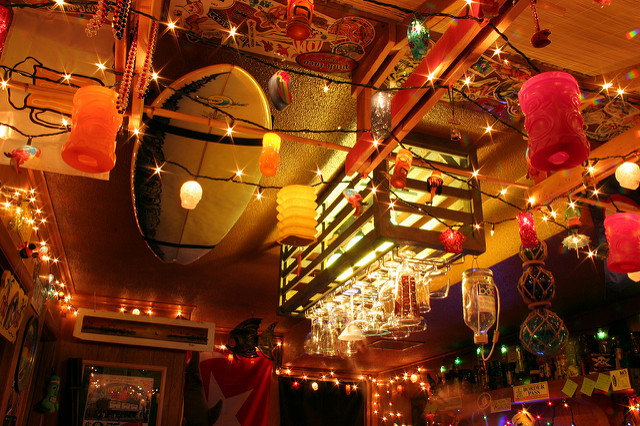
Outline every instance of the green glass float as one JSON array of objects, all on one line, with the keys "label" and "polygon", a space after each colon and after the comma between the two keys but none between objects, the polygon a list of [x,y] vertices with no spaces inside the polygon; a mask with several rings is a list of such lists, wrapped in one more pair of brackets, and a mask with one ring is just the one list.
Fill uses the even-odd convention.
[{"label": "green glass float", "polygon": [[545,308],[536,308],[527,317],[521,326],[519,336],[523,346],[530,352],[535,355],[545,357],[552,357],[564,348],[568,338],[569,332],[563,320],[556,314],[550,310]]},{"label": "green glass float", "polygon": [[524,266],[526,266],[530,263],[543,263],[546,259],[548,254],[546,242],[540,240],[538,246],[531,248],[526,248],[521,245],[519,256],[523,262]]},{"label": "green glass float", "polygon": [[549,304],[555,294],[555,280],[551,272],[539,265],[532,265],[525,270],[521,276],[518,283],[518,290],[526,304]]}]

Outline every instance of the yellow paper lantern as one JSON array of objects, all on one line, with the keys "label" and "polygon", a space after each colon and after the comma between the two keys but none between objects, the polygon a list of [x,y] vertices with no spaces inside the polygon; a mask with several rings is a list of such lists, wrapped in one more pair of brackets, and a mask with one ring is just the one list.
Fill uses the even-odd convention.
[{"label": "yellow paper lantern", "polygon": [[282,188],[277,194],[278,228],[278,243],[283,245],[300,246],[306,246],[316,241],[316,211],[317,205],[315,200],[316,196],[313,187],[304,185],[289,185]]}]

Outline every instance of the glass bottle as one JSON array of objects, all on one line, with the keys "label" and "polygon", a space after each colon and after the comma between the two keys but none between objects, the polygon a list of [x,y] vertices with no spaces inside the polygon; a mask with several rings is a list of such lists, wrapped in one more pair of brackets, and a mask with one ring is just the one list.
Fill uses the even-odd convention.
[{"label": "glass bottle", "polygon": [[405,326],[418,325],[421,321],[416,292],[416,274],[413,268],[411,268],[405,259],[397,271],[395,287],[394,316],[396,320],[400,325]]},{"label": "glass bottle", "polygon": [[494,291],[495,284],[494,284],[492,271],[488,269],[473,268],[463,272],[462,283],[463,313],[465,323],[474,333],[474,340],[475,344],[484,344],[488,343],[488,338],[487,333],[490,327],[495,323],[496,315],[496,307]]}]

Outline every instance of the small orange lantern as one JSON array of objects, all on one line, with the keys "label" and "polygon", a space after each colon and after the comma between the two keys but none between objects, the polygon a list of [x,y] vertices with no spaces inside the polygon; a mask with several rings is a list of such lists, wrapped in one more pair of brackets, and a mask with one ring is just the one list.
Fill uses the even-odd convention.
[{"label": "small orange lantern", "polygon": [[265,176],[275,176],[277,171],[280,158],[279,153],[281,143],[281,139],[276,133],[265,133],[263,137],[263,146],[259,162],[259,166],[261,173]]},{"label": "small orange lantern", "polygon": [[105,87],[92,85],[79,88],[73,97],[72,120],[73,124],[70,137],[63,147],[61,153],[62,159],[70,166],[80,171],[88,173],[102,173],[107,172],[115,166],[116,156],[115,158],[116,136],[122,122],[122,116],[118,113],[116,105],[118,96],[117,92]]},{"label": "small orange lantern", "polygon": [[313,0],[288,0],[287,11],[287,23],[286,30],[289,37],[295,40],[305,40],[311,35],[311,25],[313,14]]},{"label": "small orange lantern", "polygon": [[406,180],[408,172],[411,167],[413,158],[413,154],[409,150],[405,149],[400,149],[396,155],[394,171],[392,176],[390,182],[395,188],[401,189],[406,186]]}]

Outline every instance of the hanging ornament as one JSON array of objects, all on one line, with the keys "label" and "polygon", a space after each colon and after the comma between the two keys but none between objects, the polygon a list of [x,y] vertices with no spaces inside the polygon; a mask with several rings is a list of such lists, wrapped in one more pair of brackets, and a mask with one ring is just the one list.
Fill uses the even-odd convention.
[{"label": "hanging ornament", "polygon": [[496,306],[495,291],[496,287],[493,278],[493,274],[490,269],[474,268],[463,271],[462,277],[462,295],[463,315],[465,323],[474,333],[474,344],[485,344],[489,341],[487,333],[496,321]]},{"label": "hanging ornament", "polygon": [[413,373],[412,375],[411,373],[410,379],[412,383],[416,383],[417,382],[419,378],[417,374]]},{"label": "hanging ornament", "polygon": [[626,189],[635,190],[640,186],[640,167],[638,164],[631,162],[625,162],[616,168],[615,176],[621,187]]},{"label": "hanging ornament", "polygon": [[572,203],[571,202],[565,213],[565,218],[567,221],[567,226],[569,230],[568,236],[563,239],[562,244],[564,248],[576,250],[576,254],[578,254],[578,250],[589,245],[590,239],[588,236],[579,233],[579,228],[581,225],[581,210],[578,206],[571,207]]},{"label": "hanging ornament", "polygon": [[317,205],[315,200],[316,196],[313,187],[305,185],[288,185],[279,190],[277,196],[278,226],[278,243],[282,245],[301,246],[306,246],[316,241],[316,211]]},{"label": "hanging ornament", "polygon": [[313,0],[288,0],[287,9],[287,20],[286,26],[287,36],[295,40],[301,41],[307,39],[311,34],[311,26],[313,15]]},{"label": "hanging ornament", "polygon": [[490,19],[495,17],[499,15],[499,11],[500,5],[497,0],[483,0],[480,4],[480,9],[481,7],[482,14],[485,19]]},{"label": "hanging ornament", "polygon": [[583,119],[580,113],[580,90],[577,82],[574,77],[567,73],[554,71],[539,74],[531,78],[524,83],[518,95],[520,105],[525,116],[525,127],[529,136],[528,147],[532,166],[536,169],[543,171],[554,171],[571,168],[580,165],[588,158],[590,151],[590,146],[583,129]]},{"label": "hanging ornament", "polygon": [[527,317],[521,326],[519,336],[524,348],[535,355],[540,356],[551,357],[558,353],[565,345],[569,336],[569,332],[564,322],[558,315],[546,308],[536,308]]},{"label": "hanging ornament", "polygon": [[536,423],[534,418],[531,413],[525,410],[519,412],[511,418],[511,422],[513,426],[534,426]]},{"label": "hanging ornament", "polygon": [[604,221],[605,231],[609,251],[607,261],[607,266],[610,271],[621,273],[626,273],[640,271],[640,215],[632,213],[616,213],[606,217]]},{"label": "hanging ornament", "polygon": [[428,52],[430,36],[429,30],[424,19],[416,15],[407,29],[407,38],[410,51],[414,60],[421,60]]},{"label": "hanging ornament", "polygon": [[455,142],[462,140],[462,136],[460,130],[456,127],[460,125],[460,121],[455,116],[455,105],[452,85],[448,86],[448,91],[451,109],[451,118],[447,121],[451,125],[450,134],[450,139]]},{"label": "hanging ornament", "polygon": [[313,382],[312,381],[311,386],[313,390],[313,391],[317,391],[319,386],[317,382]]},{"label": "hanging ornament", "polygon": [[518,282],[518,291],[525,302],[531,307],[532,304],[549,304],[555,293],[555,281],[551,272],[538,265],[533,264],[526,268],[524,272],[521,276]]},{"label": "hanging ornament", "polygon": [[108,88],[95,85],[83,86],[75,92],[73,99],[72,114],[72,126],[69,138],[62,148],[61,153],[62,159],[70,166],[78,170],[88,173],[102,173],[107,172],[115,166],[116,158],[115,154],[116,142],[116,136],[122,122],[122,116],[118,112],[117,107],[118,93]]},{"label": "hanging ornament", "polygon": [[264,176],[276,176],[280,158],[279,153],[281,142],[280,136],[275,133],[268,132],[263,135],[262,150],[259,160],[259,169]]},{"label": "hanging ornament", "polygon": [[366,205],[363,200],[362,196],[354,190],[348,187],[343,193],[343,195],[351,205],[354,210],[354,217],[358,217],[363,213],[363,209]]},{"label": "hanging ornament", "polygon": [[635,271],[637,272],[633,272],[627,273],[627,274],[629,278],[630,279],[635,282],[639,282],[640,280],[640,271]]},{"label": "hanging ornament", "polygon": [[373,138],[378,141],[384,140],[391,135],[391,129],[392,125],[391,116],[391,101],[392,95],[390,92],[382,91],[377,91],[371,98],[371,133]]},{"label": "hanging ornament", "polygon": [[440,234],[439,240],[444,244],[445,252],[457,254],[462,252],[462,244],[466,238],[459,230],[450,228]]},{"label": "hanging ornament", "polygon": [[195,208],[202,198],[203,192],[201,185],[196,181],[192,180],[186,182],[181,186],[180,193],[181,204],[182,208],[190,210]]},{"label": "hanging ornament", "polygon": [[407,176],[412,164],[413,159],[413,155],[410,150],[404,149],[400,149],[397,153],[395,158],[395,162],[394,171],[392,176],[389,182],[396,188],[401,189],[406,186],[406,182]]},{"label": "hanging ornament", "polygon": [[528,211],[526,212],[522,212],[517,215],[517,220],[518,220],[520,239],[521,237],[522,246],[526,248],[534,248],[538,246],[538,240],[532,211]]},{"label": "hanging ornament", "polygon": [[153,55],[154,55],[157,42],[158,23],[157,21],[153,21],[148,45],[142,72],[139,77],[137,89],[136,90],[138,99],[142,99],[146,95],[153,71]]},{"label": "hanging ornament", "polygon": [[521,246],[519,254],[520,259],[523,261],[525,268],[530,263],[534,263],[543,264],[547,257],[548,253],[547,246],[544,241],[540,241],[536,247],[530,248],[523,247]]},{"label": "hanging ornament", "polygon": [[98,31],[107,20],[108,18],[107,16],[109,12],[110,8],[109,4],[107,0],[98,0],[95,9],[94,13],[87,25],[85,29],[85,32],[88,37],[91,37],[97,35]]},{"label": "hanging ornament", "polygon": [[278,70],[270,79],[268,85],[268,89],[271,100],[275,108],[280,111],[285,109],[292,103],[292,95],[290,89],[290,76],[286,71]]},{"label": "hanging ornament", "polygon": [[531,44],[536,48],[542,48],[550,44],[551,42],[548,37],[549,37],[551,33],[549,29],[540,30],[539,21],[537,12],[536,5],[537,0],[530,0],[530,5],[532,12],[534,22],[536,31],[531,39]]},{"label": "hanging ornament", "polygon": [[427,180],[427,190],[429,193],[427,196],[427,204],[433,204],[433,199],[435,195],[441,195],[443,187],[443,181],[441,172],[436,170],[437,171],[433,171],[429,178]]},{"label": "hanging ornament", "polygon": [[20,166],[24,163],[35,158],[39,158],[41,154],[41,150],[37,147],[32,145],[29,143],[13,150],[10,152],[5,152],[4,155],[10,159],[10,165],[13,170],[18,173],[21,173]]},{"label": "hanging ornament", "polygon": [[[112,25],[114,36],[117,40],[122,40],[127,24],[128,17],[131,0],[116,0],[112,21]],[[135,42],[135,36],[134,39]]]},{"label": "hanging ornament", "polygon": [[133,76],[136,57],[137,45],[137,28],[134,32],[134,37],[129,50],[124,72],[122,76],[122,80],[120,81],[118,103],[118,112],[123,115],[126,111],[129,103],[129,97]]}]

